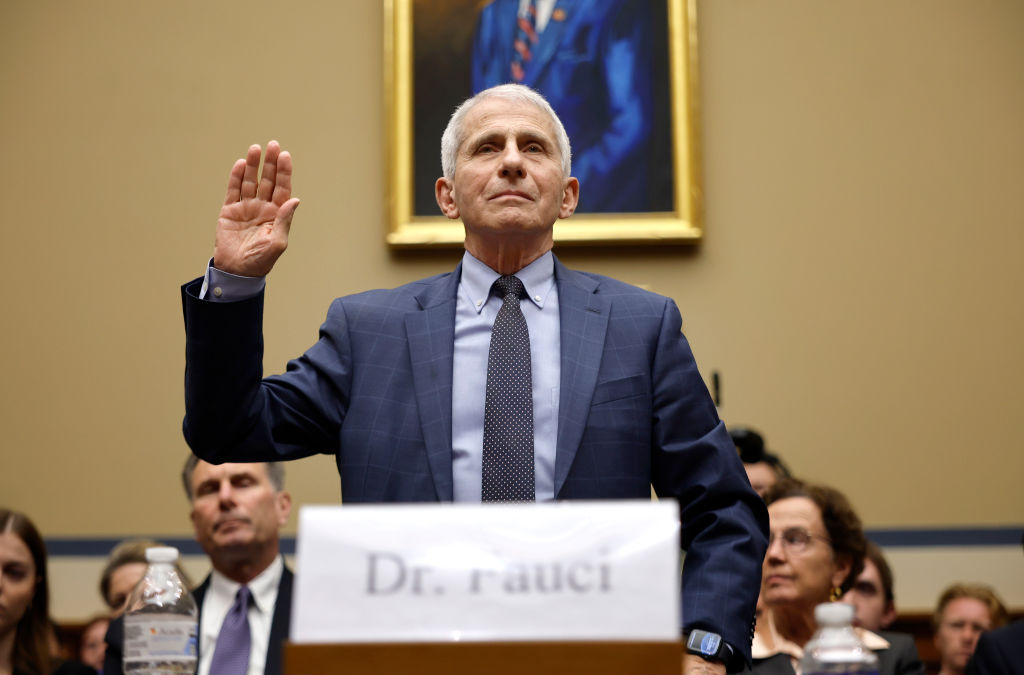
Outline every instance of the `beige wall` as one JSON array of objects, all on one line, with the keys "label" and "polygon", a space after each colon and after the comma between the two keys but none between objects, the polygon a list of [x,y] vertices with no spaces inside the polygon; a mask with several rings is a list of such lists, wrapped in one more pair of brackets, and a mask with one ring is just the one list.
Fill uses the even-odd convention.
[{"label": "beige wall", "polygon": [[[815,0],[750,3],[715,0],[699,4],[706,239],[700,248],[559,250],[565,263],[648,286],[677,300],[703,373],[723,373],[725,421],[758,426],[798,473],[843,487],[871,527],[1015,524],[1024,521],[1024,426],[1019,421],[1024,364],[1021,357],[1024,220],[1020,206],[1024,173],[1024,5],[1016,0]],[[302,198],[290,249],[272,276],[267,297],[266,365],[271,372],[312,343],[331,297],[365,288],[393,285],[451,268],[455,252],[393,254],[383,245],[385,205],[382,9],[373,2],[137,2],[133,0],[7,0],[0,4],[0,188],[5,192],[1,350],[6,356],[0,501],[29,512],[48,536],[188,533],[184,501],[174,477],[187,450],[181,438],[183,341],[178,285],[199,273],[212,248],[213,223],[230,165],[252,143],[278,138],[296,157],[296,194]],[[299,502],[337,502],[339,489],[331,457],[292,464],[288,481]]]}]

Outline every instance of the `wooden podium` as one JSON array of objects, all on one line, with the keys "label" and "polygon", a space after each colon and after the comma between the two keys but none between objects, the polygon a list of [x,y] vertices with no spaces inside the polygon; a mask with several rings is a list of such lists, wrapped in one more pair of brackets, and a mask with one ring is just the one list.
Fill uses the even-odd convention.
[{"label": "wooden podium", "polygon": [[678,675],[681,671],[683,648],[681,642],[486,642],[285,644],[285,675],[522,675],[527,672],[533,675]]}]

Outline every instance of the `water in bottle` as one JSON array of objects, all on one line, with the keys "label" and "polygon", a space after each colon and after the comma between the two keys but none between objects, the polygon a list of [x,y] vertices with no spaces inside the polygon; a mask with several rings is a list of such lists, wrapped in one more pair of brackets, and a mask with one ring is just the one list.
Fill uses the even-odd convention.
[{"label": "water in bottle", "polygon": [[132,591],[128,599],[124,623],[124,672],[134,675],[176,675],[195,672],[197,659],[197,609],[194,600],[175,569],[179,551],[172,547],[155,547],[146,550],[148,567],[145,575]]},{"label": "water in bottle", "polygon": [[801,668],[804,675],[878,675],[878,660],[876,655],[864,645],[852,627],[854,616],[854,608],[851,604],[835,602],[820,604],[815,609],[815,618],[819,629],[805,647]]}]

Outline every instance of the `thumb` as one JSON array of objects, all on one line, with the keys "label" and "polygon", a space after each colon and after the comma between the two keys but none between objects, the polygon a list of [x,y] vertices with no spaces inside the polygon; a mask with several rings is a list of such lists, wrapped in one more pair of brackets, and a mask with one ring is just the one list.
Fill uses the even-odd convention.
[{"label": "thumb", "polygon": [[280,209],[275,220],[276,224],[284,228],[286,232],[290,231],[291,221],[301,201],[297,198],[292,198],[285,202]]}]

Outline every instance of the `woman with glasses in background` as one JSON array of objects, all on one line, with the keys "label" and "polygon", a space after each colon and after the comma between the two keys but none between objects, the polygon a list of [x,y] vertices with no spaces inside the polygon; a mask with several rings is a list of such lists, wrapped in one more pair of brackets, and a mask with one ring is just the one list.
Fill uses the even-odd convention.
[{"label": "woman with glasses in background", "polygon": [[[867,545],[860,520],[844,495],[830,487],[807,484],[793,478],[783,478],[765,495],[770,521],[769,547],[764,560],[761,597],[765,610],[757,624],[753,645],[753,673],[760,675],[799,675],[799,663],[804,647],[817,630],[813,611],[818,604],[838,600],[852,585],[863,568]],[[857,629],[861,640],[879,656],[879,675],[925,674],[911,637],[902,635],[892,642],[868,631]]]}]

